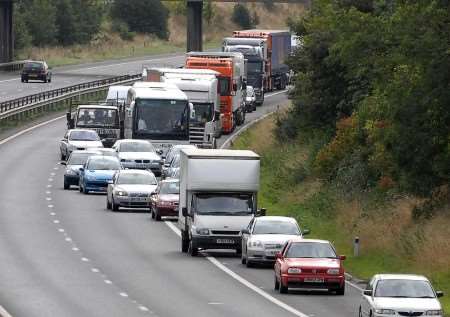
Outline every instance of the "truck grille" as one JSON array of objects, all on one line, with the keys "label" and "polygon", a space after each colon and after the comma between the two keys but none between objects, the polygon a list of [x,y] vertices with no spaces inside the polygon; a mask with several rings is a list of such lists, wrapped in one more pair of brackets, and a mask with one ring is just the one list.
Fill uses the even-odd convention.
[{"label": "truck grille", "polygon": [[204,127],[195,127],[191,126],[190,129],[189,133],[190,143],[193,144],[203,144],[204,142],[204,131],[205,131]]},{"label": "truck grille", "polygon": [[217,230],[212,230],[211,233],[215,235],[239,235],[240,233],[240,231],[233,231]]},{"label": "truck grille", "polygon": [[423,314],[423,312],[412,312],[414,311],[408,312],[403,312],[399,311],[398,314],[401,316],[422,316]]}]

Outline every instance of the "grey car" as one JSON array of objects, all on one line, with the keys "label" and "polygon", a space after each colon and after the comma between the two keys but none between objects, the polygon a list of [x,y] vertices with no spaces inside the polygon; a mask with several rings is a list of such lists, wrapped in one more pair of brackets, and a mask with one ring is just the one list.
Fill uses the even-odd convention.
[{"label": "grey car", "polygon": [[82,150],[74,150],[70,155],[67,162],[61,162],[61,164],[66,166],[64,174],[64,190],[70,189],[70,186],[79,186],[79,176],[80,170],[86,162],[89,157],[93,155],[101,155],[101,153],[95,150],[88,150],[90,151]]},{"label": "grey car", "polygon": [[135,208],[146,208],[150,211],[150,195],[156,190],[158,183],[156,177],[152,172],[145,170],[121,170],[116,172],[108,185],[106,203],[107,209],[111,209],[114,211],[118,211],[120,207]]},{"label": "grey car", "polygon": [[242,230],[242,254],[241,256],[242,264],[246,264],[249,267],[256,263],[274,263],[276,253],[280,252],[286,242],[292,239],[297,238],[309,233],[309,229],[302,232],[296,220],[290,217],[272,216],[264,216],[262,217],[257,217],[252,219],[247,229]]},{"label": "grey car", "polygon": [[66,160],[73,150],[85,150],[93,148],[99,148],[104,147],[96,131],[91,130],[87,129],[72,129],[67,131],[60,143],[60,150],[61,160]]}]

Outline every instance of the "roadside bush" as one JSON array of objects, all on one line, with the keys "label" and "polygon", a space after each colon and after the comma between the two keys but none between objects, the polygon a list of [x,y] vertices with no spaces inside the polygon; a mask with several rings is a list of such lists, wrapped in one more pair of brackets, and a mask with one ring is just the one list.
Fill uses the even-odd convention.
[{"label": "roadside bush", "polygon": [[115,20],[112,25],[112,31],[118,33],[121,39],[127,41],[132,41],[136,35],[136,33],[134,32],[130,32],[130,31],[127,24],[121,21],[117,20]]},{"label": "roadside bush", "polygon": [[243,4],[238,3],[234,5],[232,16],[232,21],[239,26],[244,29],[249,29],[253,27],[255,21],[253,21],[251,14],[248,8]]}]

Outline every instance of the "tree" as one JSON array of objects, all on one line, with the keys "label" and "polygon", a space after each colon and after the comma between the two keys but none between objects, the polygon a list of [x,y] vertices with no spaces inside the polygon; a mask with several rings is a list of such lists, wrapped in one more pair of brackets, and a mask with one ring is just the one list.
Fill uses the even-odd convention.
[{"label": "tree", "polygon": [[120,20],[126,23],[131,31],[143,33],[155,34],[158,38],[167,39],[169,35],[167,23],[169,14],[168,9],[158,0],[115,0],[112,6],[111,11],[112,18],[115,19]]},{"label": "tree", "polygon": [[28,8],[26,16],[27,23],[28,29],[32,37],[32,41],[33,45],[39,46],[53,44],[56,42],[57,29],[56,24],[56,8],[50,0],[33,0]]},{"label": "tree", "polygon": [[250,13],[248,9],[245,5],[238,3],[233,7],[232,20],[233,22],[238,25],[242,28],[247,29],[252,28],[253,25],[252,20]]},{"label": "tree", "polygon": [[14,16],[13,20],[14,26],[13,25],[14,33],[14,44],[16,51],[30,46],[32,39],[26,23],[26,16],[25,11],[21,3],[14,3]]},{"label": "tree", "polygon": [[72,5],[72,1],[68,0],[58,0],[56,7],[56,21],[55,21],[57,29],[58,29],[57,36],[58,43],[64,45],[70,45],[76,43],[78,37],[77,35],[78,31],[77,27],[77,23],[74,10]]}]

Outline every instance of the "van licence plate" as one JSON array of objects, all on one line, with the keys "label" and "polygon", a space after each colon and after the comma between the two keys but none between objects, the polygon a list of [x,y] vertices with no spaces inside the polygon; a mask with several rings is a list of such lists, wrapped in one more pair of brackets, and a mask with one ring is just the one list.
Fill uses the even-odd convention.
[{"label": "van licence plate", "polygon": [[216,243],[219,244],[234,244],[235,241],[231,239],[216,239]]},{"label": "van licence plate", "polygon": [[322,283],[324,282],[324,278],[314,277],[305,277],[304,280],[304,282],[315,283]]}]

